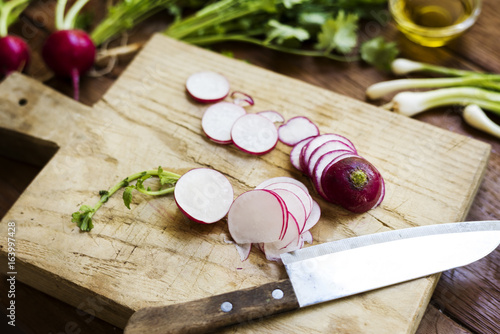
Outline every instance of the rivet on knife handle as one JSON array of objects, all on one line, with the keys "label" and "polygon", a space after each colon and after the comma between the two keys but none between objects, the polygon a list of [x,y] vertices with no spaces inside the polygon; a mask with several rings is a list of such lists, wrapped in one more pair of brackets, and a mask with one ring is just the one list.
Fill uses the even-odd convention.
[{"label": "rivet on knife handle", "polygon": [[270,283],[256,287],[227,293],[184,303],[158,307],[151,307],[138,310],[129,320],[125,329],[125,334],[162,333],[204,333],[214,331],[223,327],[235,324],[246,323],[275,314],[300,308],[289,278],[280,281]]}]

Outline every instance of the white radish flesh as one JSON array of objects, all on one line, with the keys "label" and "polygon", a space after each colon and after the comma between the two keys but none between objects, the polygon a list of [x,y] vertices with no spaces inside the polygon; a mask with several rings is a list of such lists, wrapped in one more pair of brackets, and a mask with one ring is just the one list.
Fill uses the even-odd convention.
[{"label": "white radish flesh", "polygon": [[241,106],[245,106],[249,105],[250,106],[254,105],[254,101],[252,97],[249,95],[245,93],[237,91],[235,91],[231,93],[231,98],[233,99],[233,103]]},{"label": "white radish flesh", "polygon": [[278,112],[273,110],[265,110],[267,111],[263,111],[256,113],[262,116],[267,118],[274,123],[281,123],[285,122],[285,120],[283,116]]},{"label": "white radish flesh", "polygon": [[230,85],[227,79],[222,75],[218,73],[210,71],[203,71],[197,72],[189,76],[186,82],[186,89],[191,96],[197,101],[205,103],[210,103],[217,102],[225,98],[228,94],[230,89]]},{"label": "white radish flesh", "polygon": [[210,224],[218,221],[226,215],[233,201],[233,188],[231,184],[224,175],[219,172],[212,169],[204,168],[191,169],[186,173],[177,181],[174,192],[174,196],[176,203],[181,211],[190,219],[200,223]]},{"label": "white radish flesh", "polygon": [[300,232],[303,234],[308,231],[317,224],[320,218],[321,214],[321,210],[319,204],[315,201],[313,201],[313,204],[311,212],[309,216],[306,221],[305,225],[302,231]]},{"label": "white radish flesh", "polygon": [[[286,190],[293,193],[301,202],[305,210],[306,218],[308,217],[312,209],[313,201],[307,190],[300,186],[294,183],[288,182],[278,182],[267,185],[263,188],[275,191],[281,189]],[[289,208],[288,203],[287,206]]]},{"label": "white radish flesh", "polygon": [[257,114],[247,114],[237,119],[233,125],[231,132],[231,137],[234,144],[241,150],[245,152],[257,155],[261,155],[269,152],[275,147],[278,140],[278,134],[275,125],[268,119]]},{"label": "white radish flesh", "polygon": [[279,127],[278,132],[280,141],[289,146],[293,146],[305,139],[319,135],[319,130],[317,126],[310,120],[307,117],[299,116],[290,119],[284,124]]},{"label": "white radish flesh", "polygon": [[[298,225],[299,231],[302,230],[305,225],[306,219],[307,218],[306,214],[306,210],[303,203],[299,197],[292,192],[285,189],[272,189],[273,192],[283,199],[287,208],[288,213],[295,219],[293,221]],[[288,230],[291,226],[290,225],[290,216],[288,216],[288,223],[287,230],[284,235],[286,235]]]},{"label": "white radish flesh", "polygon": [[231,134],[231,130],[233,125],[238,118],[246,114],[246,112],[244,108],[233,103],[225,102],[219,102],[207,108],[204,113],[202,119],[202,128],[206,135],[212,140],[218,143],[224,144],[228,144],[232,143]]},{"label": "white radish flesh", "polygon": [[311,140],[315,138],[316,137],[311,137],[306,139],[305,139],[295,145],[292,149],[290,153],[290,161],[293,166],[300,171],[303,172],[301,164],[301,154],[302,150]]},{"label": "white radish flesh", "polygon": [[308,160],[304,162],[308,169],[306,171],[310,176],[316,163],[323,154],[333,151],[341,151],[355,153],[350,146],[342,142],[337,140],[332,141],[328,141],[318,147],[313,151]]},{"label": "white radish flesh", "polygon": [[265,180],[255,187],[255,189],[262,189],[272,184],[279,183],[291,183],[296,185],[303,189],[306,193],[309,193],[308,188],[300,181],[293,178],[284,176],[285,177],[276,177]]},{"label": "white radish flesh", "polygon": [[[280,254],[292,251],[300,248],[302,244],[299,231],[299,228],[296,223],[293,223],[288,230],[288,232],[282,240],[277,241],[269,243],[264,243],[261,247],[267,259],[271,261],[280,261]],[[289,221],[294,221],[293,216],[289,216]]]},{"label": "white radish flesh", "polygon": [[335,140],[343,142],[353,149],[352,150],[355,152],[357,151],[351,141],[344,137],[336,134],[324,134],[316,137],[305,146],[302,150],[301,155],[302,155],[301,160],[301,165],[304,171],[307,171],[307,162],[309,161],[310,157],[315,150],[320,146],[329,141]]},{"label": "white radish flesh", "polygon": [[236,198],[231,206],[228,215],[228,225],[229,231],[234,241],[239,244],[252,243],[271,242],[278,241],[282,235],[283,225],[285,224],[284,213],[286,209],[278,197],[270,191],[262,189],[258,189],[245,192]]}]

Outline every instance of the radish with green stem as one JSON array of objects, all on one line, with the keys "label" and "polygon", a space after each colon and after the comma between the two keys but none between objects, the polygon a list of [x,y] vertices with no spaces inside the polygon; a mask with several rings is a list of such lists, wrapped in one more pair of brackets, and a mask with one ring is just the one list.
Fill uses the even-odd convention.
[{"label": "radish with green stem", "polygon": [[57,31],[51,34],[46,41],[43,47],[42,54],[44,60],[47,65],[56,75],[71,78],[73,86],[74,99],[79,101],[79,85],[80,77],[92,67],[95,61],[96,53],[96,49],[94,44],[89,35],[84,31],[75,28],[77,15],[89,0],[79,0],[74,3],[65,16],[64,13],[67,0],[58,0],[56,10],[56,27]]},{"label": "radish with green stem", "polygon": [[7,2],[0,0],[0,76],[6,76],[15,71],[19,71],[21,72],[27,68],[30,60],[30,50],[26,42],[22,38],[8,34],[8,27],[17,20],[22,11],[26,8],[29,3],[29,0],[15,0]]}]

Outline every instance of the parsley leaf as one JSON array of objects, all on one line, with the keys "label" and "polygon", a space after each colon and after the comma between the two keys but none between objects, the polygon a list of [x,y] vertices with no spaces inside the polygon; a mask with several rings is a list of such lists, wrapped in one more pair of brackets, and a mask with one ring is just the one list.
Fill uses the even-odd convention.
[{"label": "parsley leaf", "polygon": [[345,54],[350,52],[356,46],[357,42],[358,16],[351,13],[347,14],[343,11],[339,11],[337,17],[328,19],[321,27],[321,32],[318,33],[318,43],[315,45],[316,49],[323,50],[328,54],[334,50]]},{"label": "parsley leaf", "polygon": [[132,190],[136,187],[132,186],[127,186],[129,187],[126,187],[123,193],[123,199],[125,206],[129,209],[130,209],[130,205],[132,200]]},{"label": "parsley leaf", "polygon": [[309,39],[310,35],[305,29],[301,28],[297,28],[287,25],[281,23],[273,19],[268,22],[268,25],[272,28],[267,32],[267,37],[264,43],[269,43],[274,40],[278,44],[282,44],[286,41],[291,39],[295,39],[299,41],[303,41]]},{"label": "parsley leaf", "polygon": [[384,70],[390,70],[391,63],[396,57],[399,51],[395,42],[386,42],[383,37],[379,36],[363,43],[362,43],[360,51],[361,51],[361,56],[364,61],[374,66],[379,69]]}]

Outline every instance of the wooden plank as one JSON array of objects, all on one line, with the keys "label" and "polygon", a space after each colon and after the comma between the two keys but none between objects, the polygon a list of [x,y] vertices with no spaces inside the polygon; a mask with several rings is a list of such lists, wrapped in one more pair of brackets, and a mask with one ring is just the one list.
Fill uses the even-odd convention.
[{"label": "wooden plank", "polygon": [[[490,146],[416,121],[388,113],[355,100],[233,60],[155,35],[153,40],[94,109],[85,108],[48,90],[17,75],[2,83],[1,104],[13,128],[58,144],[61,148],[3,220],[16,221],[19,225],[20,265],[25,269],[20,279],[73,305],[83,296],[95,294],[109,302],[110,308],[97,315],[122,327],[132,310],[145,306],[184,301],[277,280],[285,275],[281,267],[263,260],[261,254],[253,252],[249,261],[241,263],[233,248],[222,241],[227,235],[224,224],[202,226],[188,222],[179,213],[171,199],[148,200],[138,196],[131,212],[126,211],[118,199],[110,201],[96,217],[96,227],[91,234],[79,233],[67,216],[81,204],[95,198],[95,193],[135,171],[155,167],[160,163],[179,172],[198,166],[209,166],[227,173],[238,194],[266,178],[284,174],[303,179],[288,163],[288,148],[281,144],[272,153],[261,158],[250,157],[231,147],[221,147],[207,141],[200,131],[199,122],[203,107],[187,99],[182,88],[187,75],[198,69],[209,68],[224,73],[237,89],[246,91],[256,98],[258,109],[277,108],[287,116],[308,115],[318,123],[322,131],[339,132],[353,139],[360,152],[380,168],[387,180],[388,195],[382,207],[364,215],[353,215],[323,202],[323,221],[313,233],[317,242],[417,225],[459,220],[464,217],[476,191],[487,161]],[[392,332],[414,332],[436,282],[434,277],[412,282],[248,325],[245,330],[265,327],[269,330],[292,332],[306,323],[311,331],[376,331],[382,328]],[[14,92],[30,92],[36,99],[29,109],[20,110]],[[54,272],[62,289],[57,289],[42,277]],[[65,123],[63,131],[54,131],[54,121]],[[158,156],[164,156],[167,163],[158,162]],[[37,127],[30,126],[29,120],[37,121]],[[401,301],[401,305],[392,305],[395,299]],[[289,96],[304,96],[292,101]],[[151,260],[158,264],[152,269]]]}]

